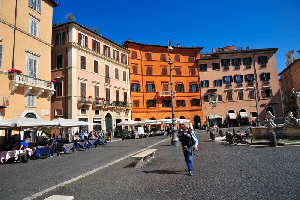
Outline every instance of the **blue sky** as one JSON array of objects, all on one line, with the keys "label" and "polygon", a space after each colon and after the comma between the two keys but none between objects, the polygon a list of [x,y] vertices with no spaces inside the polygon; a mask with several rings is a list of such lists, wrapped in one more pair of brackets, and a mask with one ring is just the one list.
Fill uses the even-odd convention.
[{"label": "blue sky", "polygon": [[[54,13],[53,22],[67,22],[65,15],[72,12],[75,16],[76,22],[84,26],[93,28],[94,27],[98,28],[100,34],[122,45],[125,40],[130,39],[134,42],[156,45],[166,45],[169,37],[173,45],[180,43],[182,47],[189,47],[193,46],[204,47],[204,51],[210,51],[214,47],[222,47],[232,45],[240,46],[244,48],[249,45],[251,49],[270,48],[279,48],[276,54],[278,72],[281,72],[285,67],[286,58],[285,55],[290,50],[300,51],[300,0],[216,0],[212,1],[194,0],[174,0],[170,1],[162,0],[153,0],[149,1],[137,0],[117,0],[111,1],[89,0],[82,1],[76,0],[55,0],[61,5],[54,8]],[[299,58],[299,53],[295,52],[296,58]]]}]

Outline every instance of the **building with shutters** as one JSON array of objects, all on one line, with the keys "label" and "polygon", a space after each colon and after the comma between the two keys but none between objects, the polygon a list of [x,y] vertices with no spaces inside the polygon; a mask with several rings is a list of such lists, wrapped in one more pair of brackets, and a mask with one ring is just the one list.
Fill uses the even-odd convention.
[{"label": "building with shutters", "polygon": [[52,54],[52,79],[56,80],[54,86],[55,92],[52,98],[52,118],[56,118],[60,117],[99,124],[79,128],[85,131],[99,130],[112,131],[120,121],[131,120],[130,87],[128,57],[129,51],[125,47],[120,45],[97,33],[97,32],[75,22],[68,22],[53,27]]},{"label": "building with shutters", "polygon": [[[1,81],[0,98],[0,118],[5,119],[20,117],[35,118],[39,119],[50,120],[50,108],[51,104],[50,99],[54,92],[54,86],[51,80],[51,40],[52,18],[53,8],[59,5],[53,0],[20,1],[2,0],[0,3],[0,77]],[[0,131],[0,144],[12,144],[12,135],[19,132],[7,130],[8,131]],[[21,138],[30,142],[35,140],[35,132],[26,132],[25,137],[21,130]]]},{"label": "building with shutters", "polygon": [[280,95],[280,89],[276,65],[275,54],[278,48],[258,49],[250,49],[248,46],[245,50],[233,46],[229,46],[224,48],[213,49],[213,53],[205,54],[201,54],[201,58],[197,60],[200,73],[200,88],[203,113],[206,123],[211,125],[216,124],[219,126],[227,126],[248,125],[253,124],[259,120],[263,124],[268,110],[276,117],[277,122],[282,122],[283,118],[282,105]]},{"label": "building with shutters", "polygon": [[127,40],[124,44],[130,51],[130,73],[132,113],[132,119],[134,120],[157,119],[155,120],[172,118],[171,105],[171,85],[173,83],[175,117],[178,118],[191,120],[197,129],[200,124],[202,119],[202,108],[200,103],[199,76],[196,60],[200,58],[199,53],[203,47],[182,47],[178,44],[177,46],[173,46],[173,49],[170,53],[170,57],[173,64],[173,70],[172,72],[173,80],[171,84],[170,80],[170,71],[168,50],[168,46],[152,45],[138,43]]}]

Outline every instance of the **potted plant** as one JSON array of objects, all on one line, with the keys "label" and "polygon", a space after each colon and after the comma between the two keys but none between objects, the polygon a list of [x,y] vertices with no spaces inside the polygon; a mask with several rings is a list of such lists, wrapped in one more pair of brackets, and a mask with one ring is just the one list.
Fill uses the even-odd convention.
[{"label": "potted plant", "polygon": [[14,73],[21,74],[23,72],[21,70],[15,69],[12,69],[8,70],[8,72],[9,74]]}]

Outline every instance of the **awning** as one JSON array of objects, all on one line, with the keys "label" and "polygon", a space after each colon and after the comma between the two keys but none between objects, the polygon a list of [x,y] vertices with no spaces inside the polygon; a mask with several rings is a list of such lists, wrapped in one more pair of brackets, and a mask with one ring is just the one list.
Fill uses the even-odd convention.
[{"label": "awning", "polygon": [[236,119],[236,113],[228,113],[229,119]]},{"label": "awning", "polygon": [[243,118],[248,118],[248,116],[246,112],[240,112],[240,117]]},{"label": "awning", "polygon": [[221,118],[222,120],[222,115],[208,115],[207,117],[210,119],[214,119]]}]

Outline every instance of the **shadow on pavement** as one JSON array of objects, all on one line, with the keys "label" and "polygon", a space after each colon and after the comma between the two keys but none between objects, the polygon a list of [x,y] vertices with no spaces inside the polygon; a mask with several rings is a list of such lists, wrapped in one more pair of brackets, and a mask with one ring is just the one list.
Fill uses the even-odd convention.
[{"label": "shadow on pavement", "polygon": [[147,174],[153,173],[158,174],[183,174],[181,173],[186,171],[178,171],[164,170],[155,170],[151,171],[141,171]]}]

